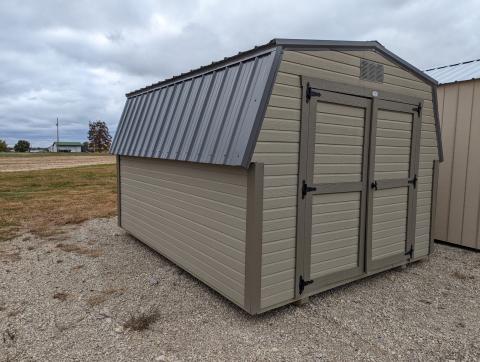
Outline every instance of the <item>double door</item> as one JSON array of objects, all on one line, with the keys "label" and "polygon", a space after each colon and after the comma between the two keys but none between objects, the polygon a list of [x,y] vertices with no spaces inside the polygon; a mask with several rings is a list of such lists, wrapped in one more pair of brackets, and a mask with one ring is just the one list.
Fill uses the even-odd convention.
[{"label": "double door", "polygon": [[417,99],[329,82],[312,79],[304,81],[300,151],[300,161],[297,220],[297,295],[322,290],[376,271],[404,263],[412,256],[414,248],[416,199],[416,186],[418,162],[421,104]]}]

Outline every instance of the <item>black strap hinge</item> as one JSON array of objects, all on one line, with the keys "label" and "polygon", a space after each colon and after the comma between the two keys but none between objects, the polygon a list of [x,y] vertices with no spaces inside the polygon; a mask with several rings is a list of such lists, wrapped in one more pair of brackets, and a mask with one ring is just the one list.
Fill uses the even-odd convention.
[{"label": "black strap hinge", "polygon": [[409,251],[405,252],[405,255],[411,257],[409,258],[413,258],[414,250],[413,244],[412,246],[411,246]]},{"label": "black strap hinge", "polygon": [[419,103],[417,107],[413,108],[412,110],[417,112],[418,116],[420,116],[422,108],[422,103]]},{"label": "black strap hinge", "polygon": [[309,285],[313,283],[313,280],[304,280],[302,275],[301,277],[300,275],[299,284],[299,294],[302,294],[304,290],[305,286]]},{"label": "black strap hinge", "polygon": [[418,179],[417,175],[415,174],[413,178],[408,181],[408,183],[413,185],[414,188],[416,188]]},{"label": "black strap hinge", "polygon": [[303,180],[302,185],[302,199],[304,199],[307,193],[310,192],[316,191],[318,189],[315,187],[311,187],[306,184],[305,180]]},{"label": "black strap hinge", "polygon": [[318,96],[322,95],[318,92],[314,91],[310,85],[310,83],[307,83],[306,92],[306,102],[308,103],[311,97]]}]

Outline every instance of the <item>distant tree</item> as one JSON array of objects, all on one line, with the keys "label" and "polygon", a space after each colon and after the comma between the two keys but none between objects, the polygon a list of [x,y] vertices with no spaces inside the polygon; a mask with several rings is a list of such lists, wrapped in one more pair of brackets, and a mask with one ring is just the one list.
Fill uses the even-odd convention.
[{"label": "distant tree", "polygon": [[111,143],[111,137],[107,126],[105,122],[100,120],[93,122],[89,122],[89,130],[88,135],[89,145],[89,149],[94,152],[99,152],[108,151],[110,147]]},{"label": "distant tree", "polygon": [[85,142],[83,142],[81,148],[82,152],[89,152],[89,142],[87,141]]},{"label": "distant tree", "polygon": [[8,150],[7,144],[5,140],[1,140],[0,138],[0,152],[7,152]]},{"label": "distant tree", "polygon": [[14,151],[17,152],[28,152],[30,149],[30,144],[28,141],[24,140],[20,140],[15,144],[14,149]]}]

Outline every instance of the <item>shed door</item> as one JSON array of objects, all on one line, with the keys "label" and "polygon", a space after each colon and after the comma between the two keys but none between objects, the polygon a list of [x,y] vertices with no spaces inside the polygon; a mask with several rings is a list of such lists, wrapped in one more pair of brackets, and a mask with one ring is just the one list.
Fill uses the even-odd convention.
[{"label": "shed door", "polygon": [[368,183],[368,163],[371,108],[371,99],[326,91],[321,91],[321,97],[314,97],[307,103],[302,118],[309,121],[302,121],[301,161],[304,167],[299,180],[300,185],[298,207],[297,240],[305,241],[297,252],[297,273],[299,280],[297,287],[297,295],[302,294],[305,289],[318,289],[340,281],[355,277],[364,273],[365,235]]},{"label": "shed door", "polygon": [[415,234],[416,204],[416,187],[418,167],[418,154],[420,127],[420,120],[412,105],[382,100],[373,100],[373,110],[370,155],[369,181],[370,187],[368,207],[367,254],[367,271],[384,268],[396,264],[412,256]]},{"label": "shed door", "polygon": [[297,223],[296,296],[327,289],[339,283],[354,279],[362,275],[404,262],[412,256],[415,233],[416,187],[420,125],[420,120],[414,105],[387,100],[322,89],[303,98],[301,131]]}]

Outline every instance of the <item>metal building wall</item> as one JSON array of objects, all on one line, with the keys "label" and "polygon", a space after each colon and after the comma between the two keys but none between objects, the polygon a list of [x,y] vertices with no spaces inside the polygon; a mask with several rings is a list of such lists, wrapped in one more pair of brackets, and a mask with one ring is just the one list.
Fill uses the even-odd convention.
[{"label": "metal building wall", "polygon": [[480,86],[480,80],[473,80],[439,86],[438,99],[444,149],[444,162],[439,164],[439,172],[437,202],[435,220],[434,239],[441,240],[473,248],[480,249],[480,233],[479,229],[480,219]]}]

